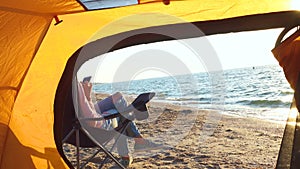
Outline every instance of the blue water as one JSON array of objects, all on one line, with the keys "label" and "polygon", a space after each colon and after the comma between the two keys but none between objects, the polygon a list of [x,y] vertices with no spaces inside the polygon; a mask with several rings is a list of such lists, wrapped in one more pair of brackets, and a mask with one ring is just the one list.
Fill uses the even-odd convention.
[{"label": "blue water", "polygon": [[156,94],[154,101],[166,102],[184,106],[196,107],[202,109],[207,109],[218,110],[222,113],[246,117],[254,117],[269,120],[282,121],[286,120],[293,96],[293,92],[285,78],[282,69],[276,65],[255,67],[227,70],[220,72],[200,73],[189,75],[185,75],[170,77],[157,78],[142,80],[138,80],[127,82],[100,84],[94,84],[93,92],[100,93],[108,93],[110,94],[120,90],[124,94],[136,96],[141,93],[148,92],[155,92]]}]

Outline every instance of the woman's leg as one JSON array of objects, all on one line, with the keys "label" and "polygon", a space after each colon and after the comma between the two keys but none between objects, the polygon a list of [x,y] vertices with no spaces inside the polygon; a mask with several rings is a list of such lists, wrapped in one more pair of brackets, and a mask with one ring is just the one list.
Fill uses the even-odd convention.
[{"label": "woman's leg", "polygon": [[[128,140],[128,139],[132,138],[136,140],[138,138],[142,138],[140,133],[137,127],[134,122],[130,121],[127,124],[126,128],[123,134],[122,132],[121,135],[118,140],[116,145],[117,147],[118,154],[122,157],[129,157]],[[121,116],[119,125],[126,125],[126,118]]]},{"label": "woman's leg", "polygon": [[104,113],[103,112],[113,109],[117,109],[119,113],[127,107],[127,102],[120,92],[118,92],[102,100],[97,102],[95,105],[96,110],[100,113],[100,112]]},{"label": "woman's leg", "polygon": [[[120,92],[118,92],[96,103],[95,107],[100,111],[97,112],[101,113],[108,112],[111,110],[117,110],[117,112],[121,112],[123,109],[127,107],[127,102]],[[139,133],[135,125],[130,123],[132,123],[133,122],[129,122],[124,132],[118,139],[116,144],[118,153],[121,157],[129,157],[128,141],[128,137],[133,137],[137,134]],[[119,121],[119,125],[124,125],[121,123],[124,123],[126,119],[125,117],[120,117],[118,121]]]},{"label": "woman's leg", "polygon": [[118,153],[121,157],[127,157],[129,156],[128,141],[127,136],[122,134],[121,135],[118,139],[116,144],[116,145]]}]

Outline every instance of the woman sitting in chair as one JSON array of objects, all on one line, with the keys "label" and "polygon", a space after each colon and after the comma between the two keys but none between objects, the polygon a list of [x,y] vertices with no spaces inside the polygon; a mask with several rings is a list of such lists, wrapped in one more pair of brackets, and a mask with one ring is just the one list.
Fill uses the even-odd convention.
[{"label": "woman sitting in chair", "polygon": [[[127,107],[127,103],[122,94],[118,92],[108,97],[103,100],[99,101],[94,104],[91,99],[92,84],[86,81],[78,83],[78,91],[79,103],[83,112],[83,116],[89,118],[94,118],[101,117],[101,114],[110,114],[120,112]],[[128,144],[127,140],[129,137],[134,139],[135,143],[134,147],[135,151],[140,151],[158,148],[161,146],[143,138],[137,127],[134,122],[130,121],[126,129],[124,134],[118,139],[117,144],[117,149],[118,153],[121,157],[120,163],[127,168],[131,164],[133,160],[129,153]],[[105,128],[112,127],[105,121],[89,121],[89,125],[93,127]],[[120,118],[117,119],[119,123],[123,120]]]}]

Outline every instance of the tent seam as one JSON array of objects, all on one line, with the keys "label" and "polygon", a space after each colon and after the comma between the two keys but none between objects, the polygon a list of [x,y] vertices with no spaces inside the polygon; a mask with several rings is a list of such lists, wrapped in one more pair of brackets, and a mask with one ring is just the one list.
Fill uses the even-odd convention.
[{"label": "tent seam", "polygon": [[15,99],[16,101],[16,97],[17,98],[22,85],[26,76],[28,72],[35,57],[35,56],[39,49],[41,44],[42,44],[43,39],[45,38],[46,34],[47,33],[52,22],[52,18],[48,24],[47,28],[43,31],[43,33],[40,37],[38,43],[40,45],[37,45],[35,50],[33,54],[33,56],[29,63],[28,67],[25,71],[22,78],[21,79],[19,84],[17,88],[20,89],[17,92]]},{"label": "tent seam", "polygon": [[[40,37],[38,43],[40,45],[37,45],[35,50],[33,54],[33,56],[29,64],[27,69],[25,71],[23,77],[22,77],[18,86],[16,90],[16,94],[14,99],[14,103],[11,107],[11,112],[13,111],[16,99],[17,99],[19,92],[21,89],[21,87],[28,72],[34,59],[36,54],[39,49],[42,42],[47,33],[52,22],[52,19],[51,19],[48,24],[47,28],[44,29],[43,33]],[[6,147],[8,133],[10,129],[9,125],[10,125],[13,114],[12,112],[8,121],[7,126],[8,128],[5,135],[6,136],[4,141],[3,146]],[[0,167],[1,169],[3,159],[3,155],[2,154],[0,161]]]},{"label": "tent seam", "polygon": [[50,13],[52,12],[46,13],[36,12],[34,11],[24,10],[12,8],[6,7],[0,7],[0,10],[12,12],[17,13],[31,15],[48,16],[62,15],[66,14],[79,13],[88,11],[82,6],[82,4],[79,5],[83,7],[83,10],[77,10],[65,12],[56,12]]},{"label": "tent seam", "polygon": [[79,0],[75,0],[87,11],[88,11],[88,8]]}]

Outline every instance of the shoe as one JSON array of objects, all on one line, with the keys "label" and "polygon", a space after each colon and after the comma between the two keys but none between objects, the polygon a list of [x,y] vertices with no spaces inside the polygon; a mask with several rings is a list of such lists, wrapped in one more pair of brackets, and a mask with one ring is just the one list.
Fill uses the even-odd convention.
[{"label": "shoe", "polygon": [[146,140],[142,143],[135,143],[134,148],[135,151],[137,152],[142,151],[153,150],[158,149],[162,147],[162,144],[160,144],[154,143],[149,140],[144,139]]},{"label": "shoe", "polygon": [[133,158],[131,157],[127,158],[129,157],[123,158],[123,156],[119,162],[126,168],[129,167],[132,163],[133,162]]}]

